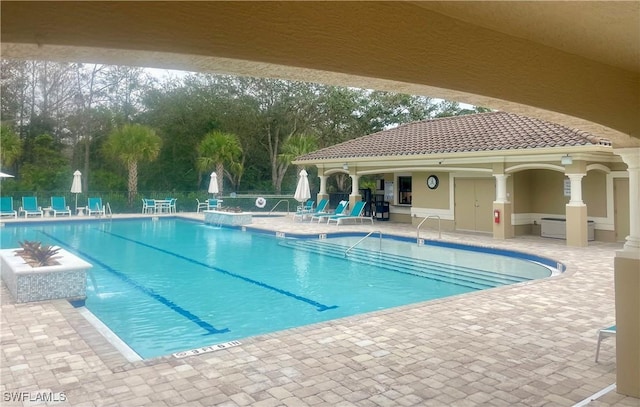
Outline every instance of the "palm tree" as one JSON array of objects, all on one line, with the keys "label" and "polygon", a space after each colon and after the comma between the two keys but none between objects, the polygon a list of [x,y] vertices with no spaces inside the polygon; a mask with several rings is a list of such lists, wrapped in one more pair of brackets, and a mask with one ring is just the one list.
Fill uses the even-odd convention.
[{"label": "palm tree", "polygon": [[222,193],[223,187],[223,176],[227,176],[233,183],[233,178],[230,173],[225,173],[225,165],[231,167],[233,172],[242,171],[242,167],[239,163],[239,158],[242,152],[242,149],[236,135],[219,131],[212,131],[205,135],[198,148],[198,152],[199,156],[197,162],[199,171],[210,171],[214,166],[218,177],[217,179],[219,192]]},{"label": "palm tree", "polygon": [[0,168],[4,165],[10,167],[20,156],[22,152],[22,143],[19,137],[10,126],[6,124],[2,124],[0,128]]},{"label": "palm tree", "polygon": [[[309,153],[317,149],[317,140],[316,136],[300,134],[291,137],[283,144],[282,151],[279,155],[279,159],[288,166],[290,162],[298,157]],[[299,173],[303,168],[303,166],[298,166],[297,173]]]},{"label": "palm tree", "polygon": [[159,154],[162,142],[161,138],[149,127],[132,123],[131,125],[126,125],[113,131],[109,136],[105,144],[105,150],[107,154],[121,161],[127,166],[128,172],[128,195],[129,205],[132,205],[133,201],[137,194],[138,173],[137,168],[139,162],[155,160]]}]

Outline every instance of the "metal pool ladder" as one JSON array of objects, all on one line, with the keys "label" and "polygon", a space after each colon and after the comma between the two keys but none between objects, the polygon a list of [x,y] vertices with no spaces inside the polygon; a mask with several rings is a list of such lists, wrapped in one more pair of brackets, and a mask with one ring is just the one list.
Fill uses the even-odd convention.
[{"label": "metal pool ladder", "polygon": [[441,220],[439,216],[437,215],[429,215],[423,219],[417,227],[417,241],[419,244],[420,236],[419,231],[424,222],[431,218],[432,219],[438,219],[438,239],[441,239]]},{"label": "metal pool ladder", "polygon": [[290,210],[289,204],[289,200],[283,199],[279,201],[274,205],[274,207],[269,211],[269,215],[273,212],[280,203],[285,202],[286,202],[287,208],[287,214],[289,214]]},{"label": "metal pool ladder", "polygon": [[379,231],[373,231],[369,232],[369,233],[347,249],[344,253],[345,258],[347,256],[348,252],[354,248],[363,241],[372,235],[372,234],[377,233],[379,234],[379,251],[381,251],[382,241],[382,235],[381,231],[377,230]]}]

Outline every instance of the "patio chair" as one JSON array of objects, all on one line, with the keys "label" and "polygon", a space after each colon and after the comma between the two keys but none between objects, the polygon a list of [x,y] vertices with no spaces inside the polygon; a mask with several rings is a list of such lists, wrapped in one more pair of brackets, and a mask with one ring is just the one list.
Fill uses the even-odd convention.
[{"label": "patio chair", "polygon": [[71,212],[70,207],[66,205],[66,201],[64,196],[55,196],[51,198],[51,210],[53,213],[53,217],[57,217],[58,214],[71,216]]},{"label": "patio chair", "polygon": [[177,198],[167,198],[165,199],[169,200],[169,208],[168,208],[170,213],[175,213],[177,212],[177,208],[176,206],[177,202]]},{"label": "patio chair", "polygon": [[38,205],[37,201],[37,197],[33,196],[26,197],[22,197],[22,205],[19,210],[19,214],[24,213],[26,219],[30,215],[38,215],[43,218],[43,212],[42,208]]},{"label": "patio chair", "polygon": [[223,201],[219,199],[208,199],[207,203],[208,203],[207,209],[210,210],[212,210],[220,208]]},{"label": "patio chair", "polygon": [[197,205],[197,213],[198,213],[202,210],[207,210],[208,208],[208,200],[202,201],[202,202],[198,199],[196,197]]},{"label": "patio chair", "polygon": [[338,225],[345,220],[350,219],[360,219],[362,224],[364,219],[369,219],[373,225],[373,217],[362,217],[363,212],[366,202],[364,201],[358,201],[354,206],[351,211],[348,215],[341,215],[343,214],[334,215],[328,218],[327,223],[336,222],[336,225]]},{"label": "patio chair", "polygon": [[88,203],[86,208],[87,214],[89,216],[93,214],[100,215],[105,215],[105,208],[102,203],[102,199],[99,197],[94,197],[92,198],[88,198]]},{"label": "patio chair", "polygon": [[150,214],[155,213],[155,207],[156,207],[154,199],[148,199],[142,198],[142,213],[145,214]]},{"label": "patio chair", "polygon": [[299,211],[294,214],[293,219],[295,222],[296,218],[300,218],[301,221],[307,218],[311,218],[313,215],[325,213],[326,208],[328,203],[328,199],[322,199],[318,204],[315,210],[309,211]]},{"label": "patio chair", "polygon": [[312,222],[316,219],[318,219],[318,223],[319,223],[323,220],[325,220],[332,216],[337,215],[343,214],[346,209],[348,206],[348,201],[342,201],[341,200],[333,213],[321,213],[315,214],[311,216],[310,222]]},{"label": "patio chair", "polygon": [[308,213],[312,211],[313,210],[313,206],[315,202],[314,200],[308,200],[305,205],[301,205],[297,207],[296,213]]},{"label": "patio chair", "polygon": [[0,197],[0,216],[12,216],[17,219],[17,213],[18,212],[13,209],[13,197],[8,197],[4,196],[6,197]]},{"label": "patio chair", "polygon": [[599,355],[601,341],[605,338],[611,336],[615,336],[616,334],[616,325],[614,325],[607,328],[600,329],[598,330],[597,345],[595,357],[595,361],[597,364]]}]

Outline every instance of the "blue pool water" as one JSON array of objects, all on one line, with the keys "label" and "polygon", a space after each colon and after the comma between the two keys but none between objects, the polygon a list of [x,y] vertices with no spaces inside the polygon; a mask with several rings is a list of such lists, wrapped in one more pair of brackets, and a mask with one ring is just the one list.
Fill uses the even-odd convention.
[{"label": "blue pool water", "polygon": [[424,246],[388,239],[368,238],[345,256],[344,251],[362,236],[349,236],[324,239],[284,239],[265,234],[209,226],[201,223],[176,219],[108,221],[106,222],[71,222],[18,226],[8,225],[0,230],[1,248],[14,247],[21,240],[35,240],[64,247],[93,264],[88,276],[86,307],[141,357],[148,358],[332,319],[549,276],[550,268],[524,259],[428,245]]}]

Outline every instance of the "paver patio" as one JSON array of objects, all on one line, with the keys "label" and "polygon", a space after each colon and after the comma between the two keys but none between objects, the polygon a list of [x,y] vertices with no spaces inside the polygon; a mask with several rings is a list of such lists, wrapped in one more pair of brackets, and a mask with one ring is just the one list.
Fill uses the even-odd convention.
[{"label": "paver patio", "polygon": [[[613,258],[621,244],[590,242],[587,248],[567,248],[563,241],[528,236],[502,241],[479,235],[443,233],[444,240],[512,249],[550,257],[566,264],[569,270],[561,276],[360,315],[241,340],[242,345],[179,360],[170,356],[130,363],[66,300],[16,304],[2,284],[0,342],[2,346],[0,376],[3,406],[46,404],[33,398],[39,392],[58,395],[58,401],[50,401],[45,405],[103,406],[178,406],[491,406],[571,406],[615,382],[615,340],[603,341],[599,364],[594,362],[597,329],[614,323]],[[389,222],[360,225],[312,225],[295,223],[289,218],[255,218],[252,226],[287,233],[378,230],[398,235],[415,236],[415,227]],[[640,400],[611,391],[588,406],[640,406]],[[432,231],[421,231],[422,237],[433,238],[438,234]],[[23,401],[10,401],[26,391]],[[203,214],[185,214],[201,219]]]}]

